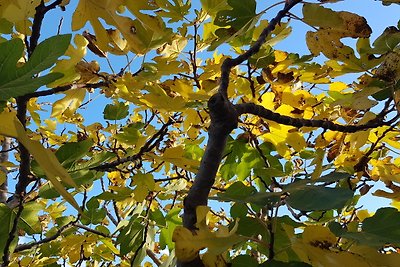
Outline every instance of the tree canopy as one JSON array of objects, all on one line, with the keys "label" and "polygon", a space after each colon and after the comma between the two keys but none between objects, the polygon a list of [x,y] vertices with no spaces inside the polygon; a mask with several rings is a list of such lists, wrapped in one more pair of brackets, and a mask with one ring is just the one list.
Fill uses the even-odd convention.
[{"label": "tree canopy", "polygon": [[[150,1],[106,0],[0,0],[0,204],[0,266],[213,266],[397,266],[400,261],[400,128],[400,21],[377,33],[364,16],[335,8],[340,0],[286,1],[230,0],[154,0]],[[276,46],[296,31],[293,22],[306,28],[308,32],[296,42],[307,45],[308,51],[302,55]],[[372,196],[388,199],[391,203],[374,211],[359,201]],[[379,0],[386,9],[398,8],[399,0]],[[375,2],[364,0],[363,6]]]}]

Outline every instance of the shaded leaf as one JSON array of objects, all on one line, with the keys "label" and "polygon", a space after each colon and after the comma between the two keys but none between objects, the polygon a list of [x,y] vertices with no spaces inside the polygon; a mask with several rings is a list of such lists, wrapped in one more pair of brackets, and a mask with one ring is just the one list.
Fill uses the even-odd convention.
[{"label": "shaded leaf", "polygon": [[104,115],[104,119],[111,120],[119,120],[124,118],[128,116],[129,114],[129,106],[122,102],[117,102],[114,104],[107,104],[103,112]]},{"label": "shaded leaf", "polygon": [[17,68],[17,62],[22,55],[24,47],[23,43],[21,39],[14,39],[0,44],[0,100],[6,100],[12,97],[22,96],[22,95],[33,92],[40,87],[61,78],[63,75],[59,73],[50,73],[46,75],[35,78],[35,75],[55,64],[58,58],[64,54],[67,49],[72,35],[68,34],[66,35],[59,35],[48,38],[38,45],[29,60],[21,67]]},{"label": "shaded leaf", "polygon": [[351,199],[354,193],[352,190],[344,188],[332,188],[320,186],[306,186],[302,189],[295,190],[293,191],[289,191],[290,194],[287,200],[288,204],[294,208],[302,211],[321,210],[339,209],[344,207],[347,201]]}]

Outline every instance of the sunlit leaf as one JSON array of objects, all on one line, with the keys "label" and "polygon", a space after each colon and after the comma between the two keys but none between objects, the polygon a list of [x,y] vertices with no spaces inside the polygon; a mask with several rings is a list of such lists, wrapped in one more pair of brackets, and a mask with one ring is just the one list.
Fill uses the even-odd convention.
[{"label": "sunlit leaf", "polygon": [[77,187],[75,183],[65,169],[61,166],[54,153],[44,148],[40,142],[29,139],[22,125],[16,117],[15,113],[8,113],[4,112],[0,114],[0,121],[2,121],[0,128],[0,133],[3,135],[14,137],[18,139],[29,151],[45,172],[47,179],[49,179],[58,192],[75,208],[79,211],[80,209],[74,198],[72,196],[65,188],[58,179],[59,179],[73,187]]}]

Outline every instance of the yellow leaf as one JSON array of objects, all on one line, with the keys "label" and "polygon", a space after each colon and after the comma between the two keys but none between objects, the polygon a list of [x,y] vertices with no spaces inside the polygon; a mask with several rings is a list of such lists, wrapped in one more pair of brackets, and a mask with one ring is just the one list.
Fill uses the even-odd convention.
[{"label": "yellow leaf", "polygon": [[39,126],[41,125],[41,122],[39,114],[35,111],[41,110],[41,106],[36,102],[37,100],[37,98],[33,98],[29,100],[27,104],[27,109],[29,112],[34,122]]},{"label": "yellow leaf", "polygon": [[120,171],[110,171],[112,172],[108,172],[107,177],[111,182],[113,185],[124,186],[125,186],[125,184],[126,178],[122,176]]},{"label": "yellow leaf", "polygon": [[134,195],[134,199],[139,202],[141,202],[148,196],[149,192],[154,190],[155,186],[155,182],[152,174],[149,173],[145,174],[138,172],[132,179],[132,184],[130,185],[134,185],[136,186],[134,190],[133,191]]},{"label": "yellow leaf", "polygon": [[328,245],[333,246],[336,242],[336,236],[331,232],[330,232],[329,228],[318,225],[313,225],[306,227],[302,235],[304,242],[308,243],[312,243],[319,242],[324,243],[327,247]]},{"label": "yellow leaf", "polygon": [[4,184],[5,181],[6,183],[7,178],[6,174],[2,171],[0,169],[0,185]]},{"label": "yellow leaf", "polygon": [[311,176],[311,179],[314,180],[318,179],[321,176],[322,172],[322,167],[325,154],[325,151],[322,149],[317,149],[315,154],[316,154],[315,158],[313,159],[312,164],[315,164],[315,168]]},{"label": "yellow leaf", "polygon": [[[294,127],[290,126],[282,125],[272,121],[268,121],[270,132],[263,134],[261,137],[270,142],[276,147],[277,151],[281,156],[286,157],[290,157],[290,151],[288,145],[292,146],[298,152],[302,150],[306,145],[304,138],[299,132],[293,132]],[[286,105],[282,106],[290,107]]]},{"label": "yellow leaf", "polygon": [[319,226],[307,226],[302,234],[303,240],[294,240],[292,247],[295,252],[301,261],[311,264],[313,266],[346,266],[369,267],[369,263],[362,256],[345,251],[337,251],[334,247],[336,243],[336,236],[331,233],[327,227]]},{"label": "yellow leaf", "polygon": [[[315,55],[318,55],[321,51],[326,57],[344,62],[350,67],[358,71],[363,71],[363,66],[359,59],[355,57],[353,49],[345,45],[341,41],[341,39],[346,37],[357,38],[368,38],[372,31],[367,22],[363,17],[353,13],[343,11],[341,12],[334,12],[329,9],[318,7],[324,12],[329,12],[338,18],[338,23],[329,24],[329,26],[325,25],[315,32],[307,32],[306,37],[306,41],[310,51]],[[318,15],[320,16],[325,13],[316,13],[313,18],[314,20]],[[306,9],[314,6],[310,4],[304,6]],[[319,18],[321,22],[325,19]],[[318,5],[314,5],[315,8]]]},{"label": "yellow leaf", "polygon": [[65,96],[65,97],[53,103],[51,117],[57,117],[62,120],[61,118],[62,116],[71,117],[79,107],[84,99],[86,94],[86,89],[84,88],[80,88],[78,89],[74,89],[64,92]]},{"label": "yellow leaf", "polygon": [[78,62],[78,63],[75,67],[76,70],[80,75],[79,83],[94,83],[99,81],[99,75],[96,74],[100,71],[100,66],[98,62],[93,60],[94,61],[89,62],[83,61]]},{"label": "yellow leaf", "polygon": [[175,244],[175,251],[178,259],[184,262],[190,261],[197,257],[201,249],[208,248],[207,252],[215,255],[219,255],[226,251],[228,248],[245,240],[245,238],[235,234],[237,227],[235,227],[229,232],[222,235],[218,235],[217,232],[213,232],[209,230],[205,222],[206,218],[206,212],[209,208],[205,206],[200,206],[196,208],[197,220],[197,225],[199,229],[193,232],[182,226],[177,226],[174,231],[172,239]]},{"label": "yellow leaf", "polygon": [[140,99],[143,103],[152,108],[160,109],[168,111],[176,111],[180,110],[184,108],[186,104],[186,102],[184,98],[180,96],[169,96],[159,85],[155,85],[153,86],[149,86],[145,87],[150,91],[150,93],[145,95]]},{"label": "yellow leaf", "polygon": [[[352,245],[349,250],[352,253],[359,255],[364,258],[365,261],[368,262],[368,266],[388,266],[388,267],[392,266],[394,267],[399,265],[400,259],[400,255],[399,253],[395,253],[387,254],[381,253],[372,247],[366,246],[362,246]],[[358,265],[346,265],[349,266],[356,266],[358,267]]]},{"label": "yellow leaf", "polygon": [[276,102],[274,101],[275,97],[275,94],[272,92],[267,92],[261,96],[261,101],[262,99],[261,104],[264,108],[271,110],[275,110],[275,106]]},{"label": "yellow leaf", "polygon": [[283,51],[277,50],[274,51],[275,60],[276,62],[280,62],[286,59],[288,55],[288,53]]},{"label": "yellow leaf", "polygon": [[369,210],[363,209],[362,210],[358,210],[357,212],[357,216],[359,219],[361,223],[364,219],[371,217],[371,216],[368,211]]},{"label": "yellow leaf", "polygon": [[345,89],[348,88],[347,84],[346,84],[342,82],[334,82],[329,85],[329,90],[332,91],[337,92],[341,92]]},{"label": "yellow leaf", "polygon": [[68,172],[63,168],[54,154],[54,153],[49,150],[44,148],[40,142],[29,139],[21,123],[17,118],[15,113],[7,112],[0,113],[0,117],[0,134],[16,138],[25,146],[39,164],[45,173],[47,178],[53,185],[56,190],[74,207],[80,212],[80,207],[70,193],[69,193],[58,179],[59,178],[67,184],[73,187],[78,188],[74,181],[70,176]]},{"label": "yellow leaf", "polygon": [[176,34],[173,38],[171,43],[164,44],[161,48],[157,50],[158,53],[164,55],[162,56],[170,59],[174,59],[177,58],[186,46],[188,42],[187,38],[183,36],[177,35]]},{"label": "yellow leaf", "polygon": [[[115,40],[112,40],[110,47],[110,37],[102,23],[102,19],[109,25],[113,26],[119,30],[129,46],[129,49],[136,54],[143,54],[147,52],[151,49],[162,45],[169,40],[173,30],[167,28],[161,18],[139,12],[140,8],[147,5],[150,9],[154,9],[146,3],[140,5],[138,1],[128,1],[116,0],[112,1],[106,0],[80,0],[72,18],[72,30],[80,30],[89,21],[94,30],[98,46],[103,51],[115,52],[112,46]],[[137,19],[131,19],[131,17],[119,15],[124,4],[128,9]]]},{"label": "yellow leaf", "polygon": [[224,267],[228,266],[225,259],[223,255],[216,255],[212,253],[207,252],[202,255],[201,259],[205,267]]},{"label": "yellow leaf", "polygon": [[164,153],[160,158],[165,161],[173,164],[180,168],[182,168],[188,170],[196,171],[200,163],[200,162],[196,160],[190,159],[184,156],[185,152],[184,147],[182,146],[179,146],[175,147],[167,148]]},{"label": "yellow leaf", "polygon": [[127,41],[121,37],[121,32],[117,29],[108,29],[106,30],[109,37],[110,43],[112,47],[109,47],[109,51],[114,54],[121,55],[123,55],[127,53],[129,49],[129,45]]},{"label": "yellow leaf", "polygon": [[65,54],[70,59],[64,59],[58,60],[55,66],[51,71],[54,72],[63,73],[64,75],[63,77],[48,85],[48,87],[54,87],[66,84],[70,84],[70,83],[79,79],[81,75],[76,71],[75,67],[82,59],[86,54],[86,48],[89,42],[81,35],[75,35],[74,41],[76,48],[70,44]]},{"label": "yellow leaf", "polygon": [[14,23],[17,31],[25,35],[30,35],[31,31],[30,27],[32,26],[32,21],[28,18],[33,18],[36,12],[35,8],[40,4],[40,0],[34,0],[30,1],[22,0],[14,0],[10,1],[2,1],[0,8],[0,16],[13,23]]}]

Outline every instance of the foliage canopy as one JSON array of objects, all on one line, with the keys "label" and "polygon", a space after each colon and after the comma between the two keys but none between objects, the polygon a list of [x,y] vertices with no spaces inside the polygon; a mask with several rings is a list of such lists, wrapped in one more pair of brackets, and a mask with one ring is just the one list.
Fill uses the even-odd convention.
[{"label": "foliage canopy", "polygon": [[[0,139],[2,146],[0,161],[0,255],[2,266],[348,266],[397,266],[399,261],[400,181],[399,107],[400,71],[400,25],[390,25],[374,39],[369,38],[374,31],[365,18],[355,13],[335,10],[336,0],[313,1],[287,0],[267,6],[263,1],[249,0],[155,0],[151,1],[103,0],[45,0],[19,1],[0,0]],[[309,30],[300,42],[306,43],[310,53],[302,55],[277,49],[276,45],[291,34],[293,21],[304,23]],[[391,207],[380,207],[374,214],[358,202],[371,193],[375,196],[391,200]],[[387,9],[398,8],[399,0],[381,0]],[[64,26],[61,18],[64,14],[72,24]],[[47,18],[52,18],[52,24],[44,24]]]}]

